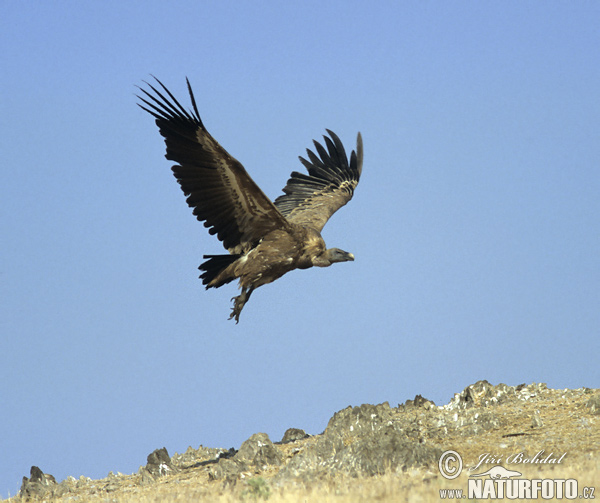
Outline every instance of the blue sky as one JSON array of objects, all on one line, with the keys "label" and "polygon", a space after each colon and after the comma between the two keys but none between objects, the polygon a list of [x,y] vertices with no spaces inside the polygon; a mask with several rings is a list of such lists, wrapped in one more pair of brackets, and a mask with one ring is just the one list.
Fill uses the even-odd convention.
[{"label": "blue sky", "polygon": [[[511,384],[545,382],[552,387],[599,387],[600,285],[600,66],[598,60],[600,7],[595,2],[381,2],[368,6],[363,2],[58,2],[10,2],[3,5],[0,143],[3,154],[0,185],[1,212],[0,425],[0,495],[14,494],[32,464],[60,479],[71,476],[105,477],[109,470],[134,473],[153,449],[166,446],[171,454],[191,446],[237,447],[254,432],[265,432],[278,441],[289,426],[320,434],[334,412],[349,405],[388,401],[394,406],[420,393],[442,405],[464,387],[480,379]],[[254,293],[237,326],[227,319],[235,285],[205,292],[196,275],[203,254],[221,252],[220,244],[192,215],[164,157],[164,145],[150,116],[135,105],[136,87],[154,73],[188,106],[184,77],[190,77],[204,124],[272,199],[279,195],[291,171],[301,169],[297,157],[330,127],[351,151],[359,129],[366,145],[363,177],[352,202],[334,216],[322,232],[327,244],[352,252],[356,262],[291,273]]]}]

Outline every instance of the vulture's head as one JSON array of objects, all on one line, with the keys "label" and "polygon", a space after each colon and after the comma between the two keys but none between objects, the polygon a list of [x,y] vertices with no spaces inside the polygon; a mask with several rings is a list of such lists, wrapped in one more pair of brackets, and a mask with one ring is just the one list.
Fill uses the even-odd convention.
[{"label": "vulture's head", "polygon": [[327,250],[327,254],[329,259],[331,263],[340,262],[350,261],[354,261],[354,255],[351,253],[342,250],[338,248],[332,248]]},{"label": "vulture's head", "polygon": [[325,251],[322,255],[323,262],[324,262],[323,266],[328,266],[334,263],[341,262],[350,261],[354,261],[354,255],[338,248],[330,248]]}]

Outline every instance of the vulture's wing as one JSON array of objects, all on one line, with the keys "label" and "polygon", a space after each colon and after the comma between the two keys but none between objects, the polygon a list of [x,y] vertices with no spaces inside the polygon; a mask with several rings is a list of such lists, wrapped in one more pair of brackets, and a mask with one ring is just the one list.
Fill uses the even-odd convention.
[{"label": "vulture's wing", "polygon": [[336,134],[331,131],[327,130],[330,137],[324,136],[327,150],[319,142],[313,140],[318,156],[307,148],[308,160],[298,157],[308,171],[308,175],[296,172],[292,172],[291,176],[283,190],[284,194],[275,200],[275,204],[282,214],[291,222],[315,228],[320,232],[330,217],[350,200],[359,181],[362,169],[363,153],[362,138],[359,132],[357,138],[357,147],[348,160],[342,143]]},{"label": "vulture's wing", "polygon": [[232,253],[239,253],[255,244],[269,231],[290,226],[286,219],[250,177],[240,162],[231,156],[208,132],[201,121],[189,81],[187,83],[194,111],[186,111],[166,87],[156,78],[163,91],[146,82],[154,94],[140,88],[145,97],[137,96],[145,105],[139,104],[141,108],[153,115],[166,144],[166,158],[178,163],[171,168],[187,199],[188,204],[199,221],[204,221],[204,225],[223,242],[224,247]]}]

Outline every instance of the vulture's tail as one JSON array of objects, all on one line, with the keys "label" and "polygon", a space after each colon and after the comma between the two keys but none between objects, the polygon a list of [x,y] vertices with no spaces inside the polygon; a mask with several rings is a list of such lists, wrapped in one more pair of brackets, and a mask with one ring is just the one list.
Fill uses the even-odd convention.
[{"label": "vulture's tail", "polygon": [[222,255],[204,255],[203,258],[208,259],[199,266],[199,270],[204,271],[200,276],[204,285],[206,285],[208,289],[212,287],[217,288],[234,280],[236,278],[232,276],[225,278],[221,278],[216,284],[209,284],[218,277],[220,273],[241,256],[238,254],[224,254]]}]

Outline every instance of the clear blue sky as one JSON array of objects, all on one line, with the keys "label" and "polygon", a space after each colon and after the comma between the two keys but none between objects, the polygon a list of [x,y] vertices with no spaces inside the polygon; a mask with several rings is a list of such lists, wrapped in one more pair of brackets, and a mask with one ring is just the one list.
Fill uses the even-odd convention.
[{"label": "clear blue sky", "polygon": [[[599,387],[600,321],[600,5],[592,2],[357,2],[3,2],[2,9],[0,100],[1,193],[0,444],[0,495],[14,494],[33,463],[56,476],[105,477],[109,470],[134,473],[153,449],[166,446],[171,454],[191,446],[237,447],[254,432],[265,432],[278,441],[289,426],[319,434],[333,413],[349,405],[389,401],[393,406],[420,393],[442,405],[465,386],[480,379],[511,384],[545,382],[552,387]],[[254,293],[237,326],[227,319],[235,285],[205,292],[197,276],[202,254],[222,252],[220,245],[192,215],[164,157],[164,145],[150,116],[135,105],[136,86],[153,73],[188,106],[184,77],[190,77],[205,126],[273,199],[280,194],[290,172],[302,168],[296,158],[330,127],[351,150],[359,129],[366,143],[363,177],[352,202],[334,216],[322,232],[327,244],[355,253],[356,262],[292,273]]]}]

